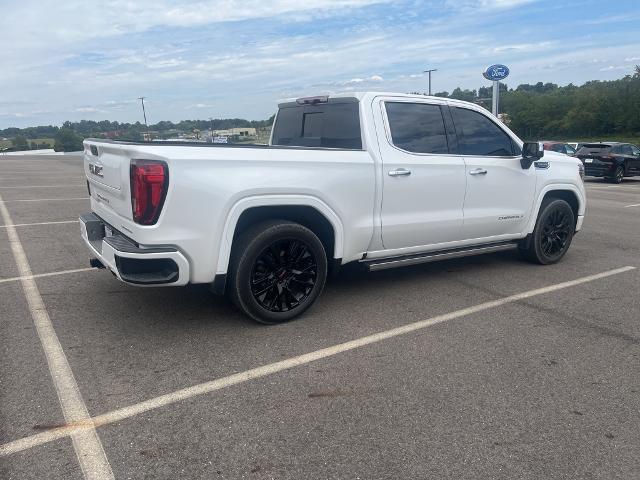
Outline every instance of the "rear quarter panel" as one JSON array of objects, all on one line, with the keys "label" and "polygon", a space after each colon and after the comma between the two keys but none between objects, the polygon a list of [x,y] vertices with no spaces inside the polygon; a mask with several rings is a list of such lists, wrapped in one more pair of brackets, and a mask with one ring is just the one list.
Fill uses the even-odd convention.
[{"label": "rear quarter panel", "polygon": [[[190,261],[192,283],[204,283],[212,281],[216,273],[226,273],[228,256],[224,253],[219,263],[219,253],[225,249],[230,230],[232,238],[236,223],[229,221],[232,210],[236,221],[243,208],[257,205],[292,204],[324,204],[347,228],[343,228],[342,251],[335,253],[346,261],[358,259],[369,245],[372,233],[375,184],[373,158],[365,151],[331,150],[314,150],[290,148],[272,148],[266,149],[169,146],[146,146],[135,146],[136,152],[129,154],[131,158],[152,158],[165,160],[169,167],[169,187],[163,210],[157,224],[152,226],[140,226],[125,217],[108,210],[92,198],[92,207],[95,212],[140,243],[145,245],[164,244],[175,245]],[[122,188],[130,189],[127,183]]]}]

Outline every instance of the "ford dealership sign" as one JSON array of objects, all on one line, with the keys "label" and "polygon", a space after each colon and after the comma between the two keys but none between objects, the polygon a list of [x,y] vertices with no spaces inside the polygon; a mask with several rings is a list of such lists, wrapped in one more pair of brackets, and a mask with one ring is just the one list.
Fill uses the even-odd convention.
[{"label": "ford dealership sign", "polygon": [[483,75],[487,80],[498,81],[503,80],[507,78],[509,74],[509,69],[507,66],[499,64],[489,66],[483,73]]}]

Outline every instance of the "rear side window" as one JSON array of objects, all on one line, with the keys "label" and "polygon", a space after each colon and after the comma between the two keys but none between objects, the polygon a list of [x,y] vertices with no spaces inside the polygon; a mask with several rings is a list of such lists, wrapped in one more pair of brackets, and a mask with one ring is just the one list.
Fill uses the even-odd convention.
[{"label": "rear side window", "polygon": [[621,148],[621,153],[624,155],[632,155],[633,153],[633,152],[630,145],[623,145]]},{"label": "rear side window", "polygon": [[440,106],[420,103],[387,102],[385,103],[393,144],[398,147],[409,152],[420,153],[448,153],[447,135],[445,130],[444,121]]},{"label": "rear side window", "polygon": [[484,115],[478,112],[464,108],[454,107],[452,110],[459,144],[458,153],[464,155],[491,156],[514,156],[514,146],[510,136],[491,120]]},{"label": "rear side window", "polygon": [[328,101],[329,103],[317,105],[294,105],[281,107],[276,118],[272,141],[272,145],[355,149],[362,150],[362,144],[358,102],[354,101],[345,103]]}]

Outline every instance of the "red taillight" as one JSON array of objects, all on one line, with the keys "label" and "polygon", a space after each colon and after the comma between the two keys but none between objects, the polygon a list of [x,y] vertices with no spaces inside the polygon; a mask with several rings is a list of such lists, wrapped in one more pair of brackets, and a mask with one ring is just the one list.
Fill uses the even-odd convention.
[{"label": "red taillight", "polygon": [[165,162],[152,160],[132,160],[130,168],[130,176],[131,196],[133,219],[136,223],[144,225],[152,225],[156,223],[160,214],[167,193],[168,181],[168,167]]}]

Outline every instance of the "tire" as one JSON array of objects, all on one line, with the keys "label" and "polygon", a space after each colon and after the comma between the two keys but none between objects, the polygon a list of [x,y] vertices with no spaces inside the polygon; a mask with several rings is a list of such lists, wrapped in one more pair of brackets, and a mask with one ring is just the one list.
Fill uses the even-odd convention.
[{"label": "tire", "polygon": [[551,198],[544,200],[541,206],[534,230],[530,238],[519,247],[520,252],[528,261],[544,265],[556,263],[565,255],[571,243],[575,229],[575,217],[570,205],[564,200]]},{"label": "tire", "polygon": [[320,240],[311,230],[299,224],[283,220],[269,220],[254,225],[241,234],[234,243],[229,270],[229,297],[240,310],[257,322],[265,324],[276,324],[289,321],[305,312],[315,301],[323,290],[327,275],[327,262],[326,253]]},{"label": "tire", "polygon": [[622,183],[622,182],[624,178],[624,169],[622,166],[618,166],[615,171],[613,176],[609,178],[612,183],[618,184]]}]

